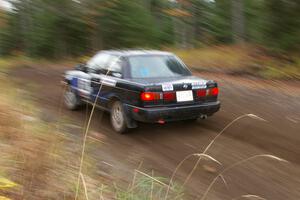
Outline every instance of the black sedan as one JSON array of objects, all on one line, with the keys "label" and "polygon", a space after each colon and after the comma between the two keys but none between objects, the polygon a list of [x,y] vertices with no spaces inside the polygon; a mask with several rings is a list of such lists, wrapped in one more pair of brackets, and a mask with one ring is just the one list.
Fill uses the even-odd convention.
[{"label": "black sedan", "polygon": [[68,86],[65,95],[65,103],[68,108],[73,110],[78,108],[85,102],[93,104],[100,108],[109,112],[112,126],[116,132],[123,133],[129,128],[136,128],[139,122],[162,123],[179,120],[194,120],[199,118],[203,119],[212,115],[220,109],[220,103],[218,99],[219,90],[216,82],[195,77],[180,59],[172,53],[159,51],[140,51],[131,50],[129,51],[102,51],[98,53],[85,64],[78,65],[75,70],[67,71],[64,76],[65,82]]}]

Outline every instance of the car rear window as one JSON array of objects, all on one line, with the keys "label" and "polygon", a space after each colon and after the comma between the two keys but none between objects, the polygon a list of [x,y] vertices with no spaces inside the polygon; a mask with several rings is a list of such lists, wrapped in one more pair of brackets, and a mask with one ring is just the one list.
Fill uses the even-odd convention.
[{"label": "car rear window", "polygon": [[131,75],[132,78],[152,78],[186,76],[191,75],[190,71],[185,67],[179,59],[174,56],[164,55],[144,55],[140,56],[132,56],[128,58],[129,60]]}]

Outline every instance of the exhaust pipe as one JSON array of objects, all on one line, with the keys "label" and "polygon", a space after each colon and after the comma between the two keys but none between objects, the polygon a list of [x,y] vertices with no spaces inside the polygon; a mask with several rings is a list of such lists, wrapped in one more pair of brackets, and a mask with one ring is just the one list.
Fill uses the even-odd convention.
[{"label": "exhaust pipe", "polygon": [[200,115],[200,119],[204,120],[207,119],[207,115]]},{"label": "exhaust pipe", "polygon": [[159,122],[157,123],[161,124],[165,124],[166,122],[162,119],[161,119],[157,121]]}]

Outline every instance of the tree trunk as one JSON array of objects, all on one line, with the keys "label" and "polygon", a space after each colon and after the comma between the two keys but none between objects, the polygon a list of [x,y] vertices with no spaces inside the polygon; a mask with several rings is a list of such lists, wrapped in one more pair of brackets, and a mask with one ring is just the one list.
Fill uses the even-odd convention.
[{"label": "tree trunk", "polygon": [[233,38],[236,44],[237,43],[243,43],[245,40],[245,25],[244,6],[244,0],[231,0],[232,4],[232,22]]},{"label": "tree trunk", "polygon": [[23,35],[23,48],[25,49],[25,53],[28,54],[32,53],[31,52],[30,49],[31,45],[31,41],[29,39],[29,35],[28,37],[29,29],[30,31],[32,27],[31,24],[31,19],[30,6],[30,1],[26,0],[24,0],[23,6],[20,12],[21,19],[20,17],[21,32]]}]

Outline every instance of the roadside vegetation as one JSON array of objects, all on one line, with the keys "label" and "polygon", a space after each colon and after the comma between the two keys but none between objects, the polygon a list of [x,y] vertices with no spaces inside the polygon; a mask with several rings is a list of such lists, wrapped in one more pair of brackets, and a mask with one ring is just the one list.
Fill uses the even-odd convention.
[{"label": "roadside vegetation", "polygon": [[[68,191],[72,189],[72,175],[74,172],[72,168],[71,160],[65,160],[73,153],[65,149],[69,146],[64,146],[70,141],[65,134],[60,133],[55,124],[47,123],[39,118],[42,114],[40,110],[32,103],[32,95],[25,90],[18,88],[9,80],[4,73],[9,71],[1,69],[0,80],[1,83],[0,88],[1,93],[0,98],[0,151],[0,197],[14,199],[35,199],[45,197],[57,199],[56,193],[60,193],[67,197],[71,194]],[[2,184],[1,180],[7,180],[4,188]]]},{"label": "roadside vegetation", "polygon": [[[247,44],[242,45],[229,45],[205,47],[194,49],[187,49],[169,48],[165,47],[164,50],[171,51],[181,58],[192,70],[200,72],[224,73],[227,74],[241,76],[251,76],[266,79],[296,80],[300,80],[300,53],[295,53],[288,56],[272,54],[262,47]],[[67,63],[73,63],[74,66],[79,63],[87,62],[91,55],[75,57],[70,57],[56,60],[52,59],[31,58],[24,55],[11,55],[0,59],[0,64],[1,68],[0,71],[11,66],[17,66],[21,67],[24,66],[39,65],[42,67],[48,67],[55,63],[59,65],[64,65]]]},{"label": "roadside vegetation", "polygon": [[204,71],[218,73],[224,73],[234,75],[247,75],[269,79],[275,79],[300,80],[300,53],[295,53],[288,56],[272,54],[262,47],[250,45],[251,44],[243,44],[245,45],[224,46],[216,46],[198,49],[190,49],[186,50],[178,49],[168,49],[176,54],[183,59],[186,64],[194,70],[199,71]]}]

